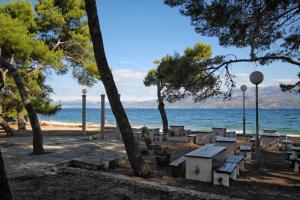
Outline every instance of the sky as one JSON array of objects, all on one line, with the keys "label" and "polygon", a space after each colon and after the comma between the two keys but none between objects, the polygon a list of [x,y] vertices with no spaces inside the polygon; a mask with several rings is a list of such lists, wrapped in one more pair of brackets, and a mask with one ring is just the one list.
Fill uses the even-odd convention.
[{"label": "sky", "polygon": [[[111,69],[122,100],[151,100],[156,99],[156,87],[145,87],[143,83],[143,79],[149,69],[154,68],[153,60],[158,59],[168,54],[173,54],[175,51],[181,53],[185,48],[194,46],[198,42],[202,42],[212,45],[213,55],[235,54],[239,57],[247,57],[249,53],[248,49],[224,48],[219,45],[217,38],[212,38],[204,37],[196,33],[193,26],[190,25],[190,18],[180,15],[177,8],[171,8],[163,3],[163,0],[131,0],[127,1],[115,0],[97,0],[97,6],[106,54]],[[260,66],[253,63],[239,63],[232,66],[231,71],[236,76],[237,88],[242,84],[247,84],[250,88],[252,85],[249,81],[249,76],[252,71],[259,70],[264,74],[264,80],[261,86],[278,86],[280,82],[290,82],[298,80],[296,76],[299,71],[298,67],[279,62],[275,62],[270,65],[264,66]],[[63,76],[57,76],[54,72],[47,77],[47,83],[53,87],[55,93],[51,97],[57,101],[77,100],[81,98],[83,86],[80,86],[70,73]],[[104,87],[100,81],[92,87],[88,89],[87,100],[100,101],[100,94],[105,94]]]}]

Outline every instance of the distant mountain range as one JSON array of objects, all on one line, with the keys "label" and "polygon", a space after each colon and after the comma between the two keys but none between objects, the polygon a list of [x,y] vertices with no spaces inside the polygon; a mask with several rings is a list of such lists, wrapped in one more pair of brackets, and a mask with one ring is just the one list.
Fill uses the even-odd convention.
[{"label": "distant mountain range", "polygon": [[[275,86],[271,86],[269,87],[263,87],[259,88],[259,106],[262,108],[300,108],[300,94],[286,93],[281,92],[280,88]],[[234,89],[233,94],[231,100],[223,101],[222,97],[216,98],[218,97],[208,99],[197,103],[194,103],[192,99],[187,99],[171,104],[166,102],[166,108],[242,108],[242,92],[238,89]],[[157,100],[149,100],[147,101],[122,101],[124,108],[157,108]],[[255,108],[255,88],[249,88],[246,92],[246,108]],[[75,100],[73,101],[61,101],[62,107],[65,108],[81,108],[82,105],[81,100]],[[87,108],[100,108],[100,102],[98,101],[87,101]],[[106,108],[110,107],[107,101],[106,103]]]}]

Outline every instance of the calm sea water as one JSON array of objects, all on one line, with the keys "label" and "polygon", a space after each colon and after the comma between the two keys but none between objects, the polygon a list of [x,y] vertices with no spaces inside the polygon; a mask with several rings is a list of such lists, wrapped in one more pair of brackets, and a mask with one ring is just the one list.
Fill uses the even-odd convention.
[{"label": "calm sea water", "polygon": [[[211,127],[225,127],[230,130],[242,131],[242,109],[166,109],[170,125],[184,125],[186,129],[199,130],[211,130]],[[294,134],[300,134],[300,109],[260,109],[259,113],[260,115],[260,129],[276,129],[283,133]],[[162,127],[159,113],[157,109],[126,109],[127,114],[132,126],[137,126],[137,127],[146,125],[148,127]],[[81,123],[81,109],[63,109],[52,116],[39,116],[41,120],[57,121],[64,122]],[[255,109],[246,109],[246,126],[247,132],[253,133],[255,129]],[[87,109],[87,122],[91,124],[100,124],[100,109]],[[110,125],[114,125],[115,121],[114,117],[110,109],[105,110],[106,119]]]}]

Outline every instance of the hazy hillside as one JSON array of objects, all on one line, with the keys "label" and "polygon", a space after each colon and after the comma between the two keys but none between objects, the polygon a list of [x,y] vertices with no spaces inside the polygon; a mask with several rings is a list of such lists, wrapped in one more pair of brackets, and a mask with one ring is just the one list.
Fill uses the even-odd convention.
[{"label": "hazy hillside", "polygon": [[[273,87],[266,87],[260,88],[259,93],[259,103],[260,107],[265,108],[300,108],[300,95],[288,93],[281,92],[279,87],[271,86]],[[167,108],[242,108],[242,92],[238,89],[233,90],[233,98],[229,101],[225,101],[221,98],[212,98],[202,102],[195,103],[190,99],[188,99],[178,102],[172,104],[166,103]],[[124,107],[129,108],[156,108],[157,106],[156,100],[152,100],[150,101],[123,101]],[[255,88],[249,88],[246,92],[246,108],[255,108]],[[81,100],[76,100],[74,101],[61,101],[63,108],[81,108]],[[100,102],[92,101],[87,101],[87,107],[92,108],[100,108]],[[106,107],[110,107],[107,102]]]}]

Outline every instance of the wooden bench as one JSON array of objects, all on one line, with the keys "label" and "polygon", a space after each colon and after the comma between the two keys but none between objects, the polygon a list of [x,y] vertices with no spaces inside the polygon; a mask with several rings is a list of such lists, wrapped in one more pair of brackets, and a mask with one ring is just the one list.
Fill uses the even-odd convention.
[{"label": "wooden bench", "polygon": [[251,160],[251,146],[249,145],[240,145],[240,154],[244,156],[245,160]]},{"label": "wooden bench", "polygon": [[224,164],[215,170],[214,169],[214,173],[213,184],[216,185],[221,185],[227,187],[229,187],[229,179],[231,178],[235,180],[236,178],[236,169],[238,166],[238,164],[234,163],[225,162]]},{"label": "wooden bench", "polygon": [[233,155],[229,157],[228,157],[226,161],[226,162],[231,163],[236,163],[238,165],[237,170],[237,175],[239,175],[239,170],[244,170],[244,156],[240,155]]},{"label": "wooden bench", "polygon": [[175,178],[179,177],[183,174],[185,173],[184,164],[185,166],[186,157],[184,156],[181,157],[173,161],[169,164],[170,168],[170,176]]}]

